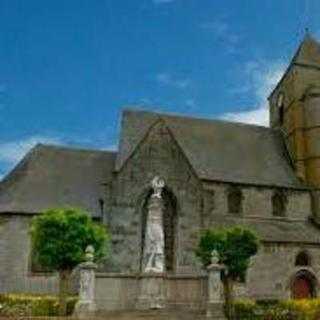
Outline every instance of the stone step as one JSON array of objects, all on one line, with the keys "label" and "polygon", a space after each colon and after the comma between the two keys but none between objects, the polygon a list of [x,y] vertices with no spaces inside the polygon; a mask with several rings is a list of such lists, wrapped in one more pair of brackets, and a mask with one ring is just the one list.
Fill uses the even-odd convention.
[{"label": "stone step", "polygon": [[170,320],[201,320],[205,319],[205,315],[193,312],[179,312],[169,311],[149,310],[147,311],[142,311],[120,312],[111,312],[100,314],[97,319],[120,320],[165,320],[163,319]]}]

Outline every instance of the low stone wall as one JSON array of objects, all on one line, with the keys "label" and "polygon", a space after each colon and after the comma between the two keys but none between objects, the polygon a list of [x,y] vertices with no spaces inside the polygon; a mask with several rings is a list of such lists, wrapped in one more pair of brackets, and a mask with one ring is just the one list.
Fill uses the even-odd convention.
[{"label": "low stone wall", "polygon": [[57,294],[58,290],[58,280],[56,276],[52,275],[31,275],[21,275],[14,277],[13,276],[6,278],[0,278],[0,293],[23,293],[44,294],[53,294],[51,295]]},{"label": "low stone wall", "polygon": [[[123,274],[97,273],[96,278],[95,298],[96,298],[97,309],[102,311],[125,310],[135,310],[138,297],[139,297],[142,275]],[[165,275],[164,280],[165,302],[168,309],[172,308],[179,309],[204,310],[207,296],[207,277],[201,275],[197,276],[191,275]]]}]

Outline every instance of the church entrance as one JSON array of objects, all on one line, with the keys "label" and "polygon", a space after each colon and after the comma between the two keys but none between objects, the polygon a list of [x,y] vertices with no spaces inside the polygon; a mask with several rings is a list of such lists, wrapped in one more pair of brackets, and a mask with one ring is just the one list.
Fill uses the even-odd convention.
[{"label": "church entrance", "polygon": [[314,277],[312,274],[305,270],[298,272],[295,277],[292,284],[292,297],[295,299],[304,299],[311,298],[315,297],[315,284],[314,286],[315,281]]}]

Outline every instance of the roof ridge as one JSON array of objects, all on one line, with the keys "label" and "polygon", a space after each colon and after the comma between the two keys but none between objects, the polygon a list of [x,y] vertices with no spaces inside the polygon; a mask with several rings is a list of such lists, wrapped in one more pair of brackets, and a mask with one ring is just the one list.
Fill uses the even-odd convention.
[{"label": "roof ridge", "polygon": [[38,148],[39,143],[31,148],[27,152],[14,166],[4,177],[0,182],[0,191],[8,185],[16,175],[23,171],[23,170],[28,164],[35,155],[38,149]]},{"label": "roof ridge", "polygon": [[87,148],[75,146],[66,145],[50,144],[38,143],[36,146],[31,149],[54,149],[63,151],[80,152],[95,152],[106,153],[115,154],[119,151],[115,150],[105,150],[101,149]]},{"label": "roof ridge", "polygon": [[155,116],[162,118],[164,117],[173,118],[178,118],[182,120],[184,119],[200,121],[210,123],[218,123],[236,126],[243,127],[261,128],[270,131],[274,131],[274,129],[270,127],[267,127],[262,125],[254,124],[250,124],[242,122],[231,121],[219,118],[207,118],[196,116],[187,116],[183,114],[175,112],[150,111],[150,110],[141,109],[124,108],[123,113],[129,112],[136,113],[143,113]]}]

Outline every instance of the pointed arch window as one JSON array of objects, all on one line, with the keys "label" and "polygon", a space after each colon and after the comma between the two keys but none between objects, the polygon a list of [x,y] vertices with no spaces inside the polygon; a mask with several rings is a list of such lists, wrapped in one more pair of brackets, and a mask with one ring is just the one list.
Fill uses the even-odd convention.
[{"label": "pointed arch window", "polygon": [[280,125],[282,125],[284,121],[284,93],[282,92],[280,92],[277,99],[277,104],[279,115],[279,121]]},{"label": "pointed arch window", "polygon": [[243,195],[241,189],[238,187],[232,187],[228,189],[227,202],[228,200],[228,212],[231,213],[237,214],[242,213],[242,207]]},{"label": "pointed arch window", "polygon": [[274,216],[283,217],[286,215],[287,196],[286,195],[283,191],[279,190],[278,190],[276,191],[275,191],[272,197],[272,211]]}]

